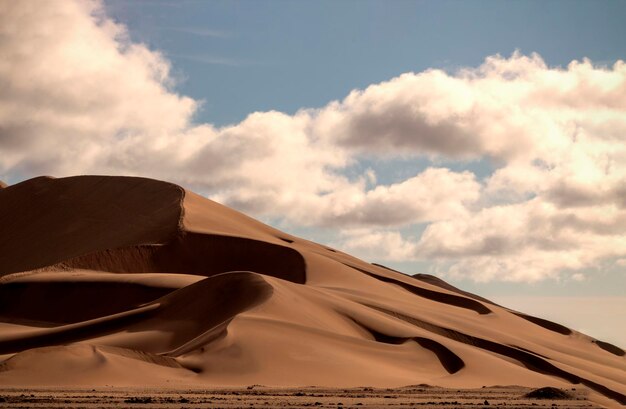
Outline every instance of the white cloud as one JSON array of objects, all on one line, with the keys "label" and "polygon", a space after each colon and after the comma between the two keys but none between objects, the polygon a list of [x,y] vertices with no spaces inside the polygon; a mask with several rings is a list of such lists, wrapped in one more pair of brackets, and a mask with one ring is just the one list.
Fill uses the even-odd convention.
[{"label": "white cloud", "polygon": [[341,189],[320,197],[319,209],[316,223],[330,226],[338,223],[343,226],[365,225],[372,226],[388,226],[413,224],[421,222],[468,216],[469,213],[466,206],[476,201],[480,196],[480,185],[470,172],[453,172],[444,168],[428,168],[415,176],[398,183],[387,185],[379,185],[370,190],[365,191],[365,181],[361,180],[347,189]]},{"label": "white cloud", "polygon": [[416,260],[416,245],[413,241],[405,239],[400,233],[393,231],[373,231],[369,229],[351,229],[343,233],[342,242],[338,243],[342,249],[350,254],[372,260],[388,260],[392,261],[405,260]]},{"label": "white cloud", "polygon": [[3,91],[0,97],[0,148],[3,154],[0,160],[0,172],[20,171],[24,173],[40,172],[69,173],[89,168],[93,162],[101,161],[109,147],[121,144],[128,138],[139,133],[152,135],[156,139],[185,126],[196,107],[196,102],[189,98],[176,95],[169,90],[169,63],[158,53],[149,50],[143,45],[129,42],[123,27],[104,17],[97,3],[89,2],[1,2],[0,7],[0,45],[3,57],[0,66],[0,87]]},{"label": "white cloud", "polygon": [[[292,116],[277,112],[254,112],[238,124],[222,128],[191,122],[199,102],[176,93],[169,73],[170,63],[159,53],[129,40],[125,27],[110,20],[98,1],[70,2],[0,2],[0,89],[0,177],[18,180],[44,173],[60,176],[83,173],[135,174],[175,181],[257,216],[284,220],[294,225],[355,229],[340,237],[344,248],[390,260],[431,260],[442,272],[484,280],[538,280],[567,273],[578,279],[582,271],[607,258],[626,258],[626,64],[619,61],[611,67],[596,67],[589,61],[573,62],[564,68],[548,67],[538,55],[491,56],[479,67],[452,73],[436,70],[407,74],[353,93],[320,109],[304,109]],[[394,183],[380,184],[374,168],[348,178],[346,169],[365,157],[389,161],[426,157],[442,163],[480,159],[493,161],[498,169],[486,179],[479,181],[473,173],[432,166]],[[403,237],[397,230],[424,223],[429,224],[421,237]]]},{"label": "white cloud", "polygon": [[599,265],[599,261],[623,255],[626,242],[626,212],[610,207],[578,209],[563,211],[551,203],[536,198],[523,203],[488,207],[468,217],[454,218],[429,224],[417,243],[412,247],[413,251],[404,260],[417,259],[435,260],[438,273],[458,278],[470,277],[478,281],[490,281],[496,279],[511,281],[536,281],[548,278],[559,278],[564,271],[572,272],[571,277],[578,280],[582,279],[580,270]]},{"label": "white cloud", "polygon": [[475,69],[464,69],[454,76],[438,70],[404,74],[387,82],[373,85],[362,91],[354,91],[343,101],[334,103],[321,110],[319,118],[321,133],[334,137],[341,144],[375,155],[385,152],[403,155],[428,153],[453,157],[476,157],[487,156],[508,162],[542,160],[549,164],[559,163],[559,154],[574,154],[573,148],[602,140],[606,144],[619,143],[623,138],[622,130],[626,127],[626,119],[623,114],[626,109],[626,64],[620,61],[611,68],[596,68],[589,61],[573,62],[565,69],[547,67],[537,54],[528,57],[515,53],[508,59],[497,56],[487,58],[483,65]]},{"label": "white cloud", "polygon": [[480,68],[463,70],[454,76],[437,70],[406,74],[385,83],[374,85],[326,108],[325,132],[333,135],[333,129],[339,129],[338,143],[370,155],[382,152],[388,155],[432,155],[450,158],[489,157],[500,166],[485,182],[480,200],[473,203],[469,214],[432,221],[406,260],[417,257],[437,261],[440,272],[482,280],[534,281],[571,271],[572,277],[581,278],[580,270],[594,266],[602,259],[624,255],[626,191],[626,67],[620,60],[610,68],[594,67],[590,61],[573,62],[565,69],[547,67],[538,55],[527,57],[515,53],[511,58],[489,57]]}]

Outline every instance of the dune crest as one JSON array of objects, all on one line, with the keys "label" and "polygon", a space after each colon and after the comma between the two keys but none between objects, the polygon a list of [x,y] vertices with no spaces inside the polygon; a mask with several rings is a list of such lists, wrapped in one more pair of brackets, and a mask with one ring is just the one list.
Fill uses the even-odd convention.
[{"label": "dune crest", "polygon": [[462,388],[502,384],[536,387],[582,385],[619,403],[626,404],[626,356],[621,348],[592,338],[555,323],[513,311],[427,275],[410,276],[285,233],[172,184],[149,179],[129,177],[83,176],[57,179],[41,177],[0,189],[0,348],[0,384],[20,386],[52,386],[67,382],[87,382],[91,385],[179,385],[242,386],[247,385],[294,386],[311,385],[337,387],[372,385],[383,387],[423,384]]}]

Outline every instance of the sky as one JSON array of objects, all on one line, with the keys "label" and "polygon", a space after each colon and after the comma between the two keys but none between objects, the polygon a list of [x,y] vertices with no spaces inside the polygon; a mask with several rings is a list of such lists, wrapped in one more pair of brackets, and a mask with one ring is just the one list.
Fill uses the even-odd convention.
[{"label": "sky", "polygon": [[128,1],[122,0],[45,2],[0,0],[0,179],[11,184],[39,175],[112,174],[136,175],[172,181],[286,231],[406,272],[435,274],[460,287],[516,309],[557,321],[626,348],[626,173],[626,24],[626,2],[618,1]]}]

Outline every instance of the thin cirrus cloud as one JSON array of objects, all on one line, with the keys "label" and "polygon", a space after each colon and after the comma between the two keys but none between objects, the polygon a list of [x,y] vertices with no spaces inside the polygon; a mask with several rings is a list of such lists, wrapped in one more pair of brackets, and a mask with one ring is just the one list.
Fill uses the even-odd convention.
[{"label": "thin cirrus cloud", "polygon": [[[109,19],[101,3],[93,1],[70,1],[59,3],[0,2],[0,49],[5,57],[0,64],[0,176],[13,182],[44,173],[60,176],[83,173],[100,173],[141,175],[175,181],[256,216],[277,219],[296,226],[324,227],[334,234],[340,247],[366,256],[395,261],[419,260],[431,262],[434,271],[481,280],[533,281],[567,275],[580,279],[581,272],[597,263],[626,258],[626,205],[622,194],[626,179],[626,65],[622,60],[604,68],[585,60],[572,62],[566,67],[548,67],[539,55],[489,56],[481,66],[451,73],[435,69],[406,74],[352,93],[319,109],[302,109],[292,116],[274,111],[252,113],[240,123],[220,128],[207,124],[194,124],[192,118],[201,103],[176,92],[169,61],[159,52],[130,40],[125,27]],[[496,170],[487,177],[433,165],[394,183],[377,184],[374,168],[349,178],[347,170],[363,159],[403,163],[408,159],[430,159],[435,163],[491,160]],[[424,233],[406,234],[418,225]]]},{"label": "thin cirrus cloud", "polygon": [[165,30],[178,32],[192,35],[201,37],[224,38],[229,38],[233,36],[232,32],[221,30],[210,29],[199,27],[164,27],[163,29]]},{"label": "thin cirrus cloud", "polygon": [[249,60],[237,59],[217,56],[205,54],[179,54],[175,55],[172,55],[172,57],[188,60],[204,64],[211,65],[220,65],[225,66],[236,67],[262,64],[261,62],[257,62]]}]

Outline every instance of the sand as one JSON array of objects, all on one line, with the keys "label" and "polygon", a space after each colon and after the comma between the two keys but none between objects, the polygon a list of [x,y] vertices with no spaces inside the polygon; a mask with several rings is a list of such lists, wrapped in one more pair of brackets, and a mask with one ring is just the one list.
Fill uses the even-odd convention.
[{"label": "sand", "polygon": [[292,387],[343,388],[393,388],[423,384],[456,390],[498,385],[516,385],[527,388],[551,386],[568,390],[575,388],[592,401],[607,406],[626,404],[626,356],[622,349],[554,323],[513,311],[427,275],[409,276],[280,231],[170,183],[142,178],[91,176],[64,178],[36,178],[0,190],[0,386],[41,391],[80,388],[148,388],[159,391],[263,385],[273,391]]}]

